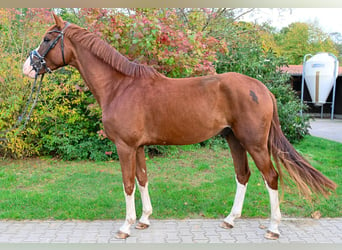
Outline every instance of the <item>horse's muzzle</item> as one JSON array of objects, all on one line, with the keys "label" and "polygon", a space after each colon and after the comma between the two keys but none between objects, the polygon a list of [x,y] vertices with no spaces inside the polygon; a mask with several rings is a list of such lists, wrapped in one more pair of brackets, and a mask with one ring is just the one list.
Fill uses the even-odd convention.
[{"label": "horse's muzzle", "polygon": [[23,74],[30,77],[31,78],[35,78],[36,72],[31,64],[31,59],[32,58],[28,57],[25,62],[23,66]]}]

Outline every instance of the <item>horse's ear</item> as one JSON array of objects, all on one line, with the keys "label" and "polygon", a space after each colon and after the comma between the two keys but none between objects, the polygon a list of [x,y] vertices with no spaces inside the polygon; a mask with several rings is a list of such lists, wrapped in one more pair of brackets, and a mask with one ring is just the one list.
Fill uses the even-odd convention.
[{"label": "horse's ear", "polygon": [[56,25],[61,29],[62,29],[64,25],[63,19],[62,18],[58,16],[53,12],[53,14],[52,12]]}]

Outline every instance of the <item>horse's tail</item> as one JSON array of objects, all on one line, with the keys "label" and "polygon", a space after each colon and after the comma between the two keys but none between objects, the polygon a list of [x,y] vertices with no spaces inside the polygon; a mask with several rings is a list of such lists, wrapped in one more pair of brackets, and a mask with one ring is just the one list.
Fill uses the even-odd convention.
[{"label": "horse's tail", "polygon": [[282,182],[283,175],[280,164],[284,166],[292,180],[293,180],[303,195],[310,199],[311,192],[322,194],[326,197],[332,193],[329,191],[333,191],[336,189],[337,185],[313,167],[297,152],[284,135],[281,129],[279,121],[275,97],[271,94],[273,102],[273,117],[268,140],[270,151],[276,164],[281,181]]}]

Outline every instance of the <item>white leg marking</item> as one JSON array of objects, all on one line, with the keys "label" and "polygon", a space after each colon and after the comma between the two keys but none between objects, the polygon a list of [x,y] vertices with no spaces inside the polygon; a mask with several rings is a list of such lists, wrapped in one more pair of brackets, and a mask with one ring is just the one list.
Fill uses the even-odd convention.
[{"label": "white leg marking", "polygon": [[271,216],[270,225],[268,229],[269,230],[274,233],[279,234],[278,226],[279,226],[281,218],[280,208],[279,205],[278,190],[271,189],[265,181],[265,183],[269,193],[270,199],[271,212]]},{"label": "white leg marking", "polygon": [[135,186],[131,195],[127,195],[125,191],[124,191],[126,203],[126,218],[124,224],[120,227],[120,231],[129,235],[130,235],[130,226],[135,223],[136,219],[135,202],[134,198],[135,190]]},{"label": "white leg marking", "polygon": [[146,183],[145,187],[141,186],[138,183],[138,187],[141,195],[143,210],[143,211],[142,215],[139,221],[147,225],[150,225],[149,217],[152,213],[152,207],[148,190],[148,183]]},{"label": "white leg marking", "polygon": [[230,213],[224,220],[226,222],[233,226],[234,226],[234,221],[235,219],[240,217],[241,215],[243,205],[246,191],[247,187],[247,184],[245,185],[240,184],[236,177],[237,188],[233,205],[232,209]]}]

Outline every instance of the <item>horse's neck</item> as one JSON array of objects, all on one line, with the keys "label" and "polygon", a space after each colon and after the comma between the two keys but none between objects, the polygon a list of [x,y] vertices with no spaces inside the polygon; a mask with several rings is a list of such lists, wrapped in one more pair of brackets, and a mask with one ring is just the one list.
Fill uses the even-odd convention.
[{"label": "horse's neck", "polygon": [[90,52],[83,49],[77,50],[76,48],[76,53],[75,60],[70,64],[78,70],[92,93],[100,105],[102,109],[113,99],[120,86],[118,81],[115,80],[120,79],[123,77],[120,73],[116,72],[113,68],[94,55]]}]

